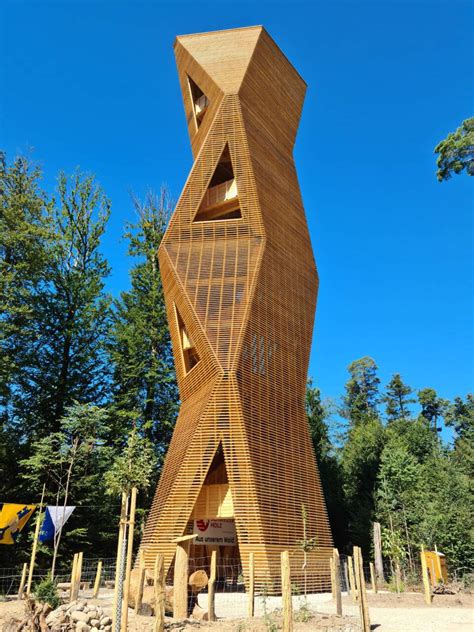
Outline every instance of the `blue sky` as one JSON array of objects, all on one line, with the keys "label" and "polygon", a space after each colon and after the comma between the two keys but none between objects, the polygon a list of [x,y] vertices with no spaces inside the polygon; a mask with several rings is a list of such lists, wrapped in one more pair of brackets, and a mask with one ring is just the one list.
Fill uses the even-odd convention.
[{"label": "blue sky", "polygon": [[124,223],[134,218],[128,192],[141,194],[166,182],[177,199],[192,163],[172,47],[175,35],[227,28],[263,24],[309,85],[294,154],[320,276],[320,291],[309,373],[328,398],[341,395],[349,362],[366,354],[376,359],[384,384],[397,371],[416,389],[431,386],[448,399],[473,389],[473,284],[472,180],[463,174],[442,185],[436,181],[434,145],[473,113],[472,48],[473,4],[460,0],[432,1],[220,2],[15,2],[3,0],[0,6],[0,146],[11,156],[27,152],[43,165],[46,189],[52,189],[57,171],[79,168],[94,173],[112,201],[112,216],[103,248],[114,269],[107,287],[116,294],[127,287],[130,262],[125,256],[126,245],[120,239]]}]

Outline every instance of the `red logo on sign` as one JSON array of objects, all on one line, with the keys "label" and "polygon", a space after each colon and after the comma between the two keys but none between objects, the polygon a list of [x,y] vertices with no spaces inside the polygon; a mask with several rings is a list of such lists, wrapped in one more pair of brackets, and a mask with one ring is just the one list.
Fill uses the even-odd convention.
[{"label": "red logo on sign", "polygon": [[207,530],[209,525],[210,520],[206,521],[202,520],[197,520],[196,523],[196,525],[199,530],[199,531],[203,532]]}]

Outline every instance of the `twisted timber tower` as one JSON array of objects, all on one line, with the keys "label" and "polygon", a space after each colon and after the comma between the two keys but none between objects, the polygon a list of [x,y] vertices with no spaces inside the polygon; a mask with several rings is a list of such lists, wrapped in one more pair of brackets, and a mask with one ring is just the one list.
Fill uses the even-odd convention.
[{"label": "twisted timber tower", "polygon": [[[191,143],[195,161],[158,252],[182,405],[142,543],[148,566],[152,566],[156,552],[164,552],[166,568],[171,566],[175,547],[172,540],[199,527],[234,527],[235,538],[218,540],[221,555],[240,558],[247,579],[249,554],[254,553],[257,584],[265,582],[278,591],[281,550],[291,549],[292,580],[303,582],[303,553],[297,543],[303,539],[302,504],[307,510],[307,538],[316,536],[318,548],[308,554],[307,574],[309,590],[327,587],[332,541],[305,412],[305,390],[318,281],[292,153],[306,88],[305,84],[262,26],[178,37],[174,46]],[[206,558],[213,538],[197,540],[190,557]]]}]

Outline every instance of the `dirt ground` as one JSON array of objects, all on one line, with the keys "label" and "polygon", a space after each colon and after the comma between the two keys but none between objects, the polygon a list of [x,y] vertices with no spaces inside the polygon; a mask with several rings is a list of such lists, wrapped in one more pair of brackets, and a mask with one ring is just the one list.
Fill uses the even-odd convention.
[{"label": "dirt ground", "polygon": [[[472,632],[474,628],[473,596],[465,594],[451,595],[436,595],[431,606],[426,605],[421,594],[405,593],[401,594],[381,593],[375,595],[368,593],[368,599],[372,629],[378,632]],[[295,622],[294,627],[295,632],[354,632],[359,630],[358,608],[347,595],[342,598],[344,618],[334,616],[335,606],[330,594],[308,595],[308,604],[311,611],[311,619],[305,620],[309,615],[301,607],[301,599],[294,601]],[[268,614],[266,622],[261,615],[253,619],[237,618],[223,618],[214,623],[178,622],[167,619],[166,629],[172,632],[264,632],[281,629],[277,600],[266,604]],[[24,603],[17,601],[2,601],[0,605],[0,632],[15,632],[17,623],[24,618]],[[129,632],[152,632],[154,619],[150,617],[138,616],[130,609],[129,614]],[[236,597],[228,594],[226,599],[219,593],[216,597],[216,613],[226,616],[225,610],[236,604]],[[90,600],[100,605],[107,614],[111,613],[111,592],[105,590],[98,600]],[[255,603],[258,616],[262,614],[262,604]]]}]

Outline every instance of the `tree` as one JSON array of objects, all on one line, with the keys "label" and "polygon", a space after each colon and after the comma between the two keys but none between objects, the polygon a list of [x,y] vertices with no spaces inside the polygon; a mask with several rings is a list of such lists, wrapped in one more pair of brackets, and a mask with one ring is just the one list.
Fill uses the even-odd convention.
[{"label": "tree", "polygon": [[[97,486],[99,482],[97,478],[102,473],[97,453],[102,452],[109,456],[109,450],[105,446],[105,437],[108,429],[106,425],[107,414],[105,410],[95,406],[75,402],[65,410],[66,414],[60,419],[60,429],[40,439],[34,443],[31,455],[20,463],[25,469],[23,476],[33,489],[38,489],[43,481],[48,487],[49,496],[55,498],[55,506],[64,510],[70,500],[73,483],[79,482],[78,488],[83,490],[88,481],[90,485]],[[62,533],[62,528],[55,532],[51,573],[51,578],[54,578],[57,556]]]},{"label": "tree", "polygon": [[330,414],[330,408],[328,404],[321,401],[320,390],[312,385],[312,381],[308,380],[306,395],[306,410],[310,434],[317,463],[329,519],[331,525],[334,541],[337,546],[343,546],[347,539],[347,518],[342,490],[343,483],[341,466],[338,459],[336,451],[331,442],[327,420]]},{"label": "tree", "polygon": [[455,431],[454,454],[453,456],[457,461],[461,469],[472,478],[474,475],[474,394],[469,393],[464,400],[459,397],[455,398],[454,402],[448,405],[445,412],[445,422],[448,427],[452,427]]},{"label": "tree", "polygon": [[77,171],[70,179],[61,173],[58,180],[59,204],[49,209],[45,220],[49,227],[49,236],[45,280],[35,294],[33,317],[36,340],[29,350],[25,370],[19,375],[15,411],[30,433],[37,431],[42,435],[58,431],[60,420],[65,410],[74,400],[99,404],[105,401],[108,387],[105,339],[109,324],[110,300],[104,292],[104,279],[109,273],[109,266],[100,251],[100,241],[105,229],[110,211],[110,203],[92,176],[83,176]]},{"label": "tree", "polygon": [[413,391],[406,383],[405,385],[399,373],[395,373],[386,388],[386,392],[381,401],[383,401],[386,405],[386,412],[388,423],[399,419],[403,419],[409,417],[409,406],[416,401],[414,398],[409,398]]},{"label": "tree", "polygon": [[453,133],[449,133],[447,137],[436,146],[434,152],[438,154],[437,163],[438,168],[437,173],[437,178],[439,182],[450,179],[453,173],[458,174],[465,170],[469,176],[474,175],[474,117],[463,121],[462,125]]},{"label": "tree", "polygon": [[430,388],[426,388],[418,391],[418,401],[422,408],[420,415],[434,432],[440,432],[442,428],[438,428],[438,421],[443,415],[447,405],[447,401],[438,397],[436,391]]},{"label": "tree", "polygon": [[17,157],[11,165],[7,165],[5,153],[0,152],[0,350],[0,403],[5,421],[8,417],[12,389],[15,378],[24,365],[24,349],[33,342],[32,324],[34,295],[45,276],[47,231],[44,225],[45,216],[50,207],[46,196],[39,188],[41,172],[38,166],[34,166],[24,157]]},{"label": "tree", "polygon": [[371,524],[374,520],[375,510],[375,491],[385,436],[385,431],[378,417],[370,417],[364,423],[360,423],[349,430],[345,444],[342,450],[341,461],[344,481],[343,485],[345,501],[349,517],[349,534],[352,543],[360,545],[367,553],[370,549],[370,540]]},{"label": "tree", "polygon": [[109,351],[114,367],[113,381],[114,385],[113,407],[117,418],[122,426],[129,429],[135,426],[155,447],[157,455],[162,460],[170,440],[177,413],[178,395],[161,276],[158,264],[157,253],[170,216],[171,204],[167,191],[163,188],[159,196],[149,193],[143,203],[134,197],[134,205],[138,218],[137,223],[129,225],[126,235],[129,242],[128,256],[136,258],[137,262],[131,272],[131,290],[121,293],[120,300],[116,301]]},{"label": "tree", "polygon": [[372,358],[368,357],[364,357],[349,364],[348,370],[351,376],[345,387],[346,393],[343,399],[343,405],[341,411],[341,415],[347,419],[351,425],[356,425],[364,422],[377,416],[378,388],[380,381],[377,375],[377,366]]}]

